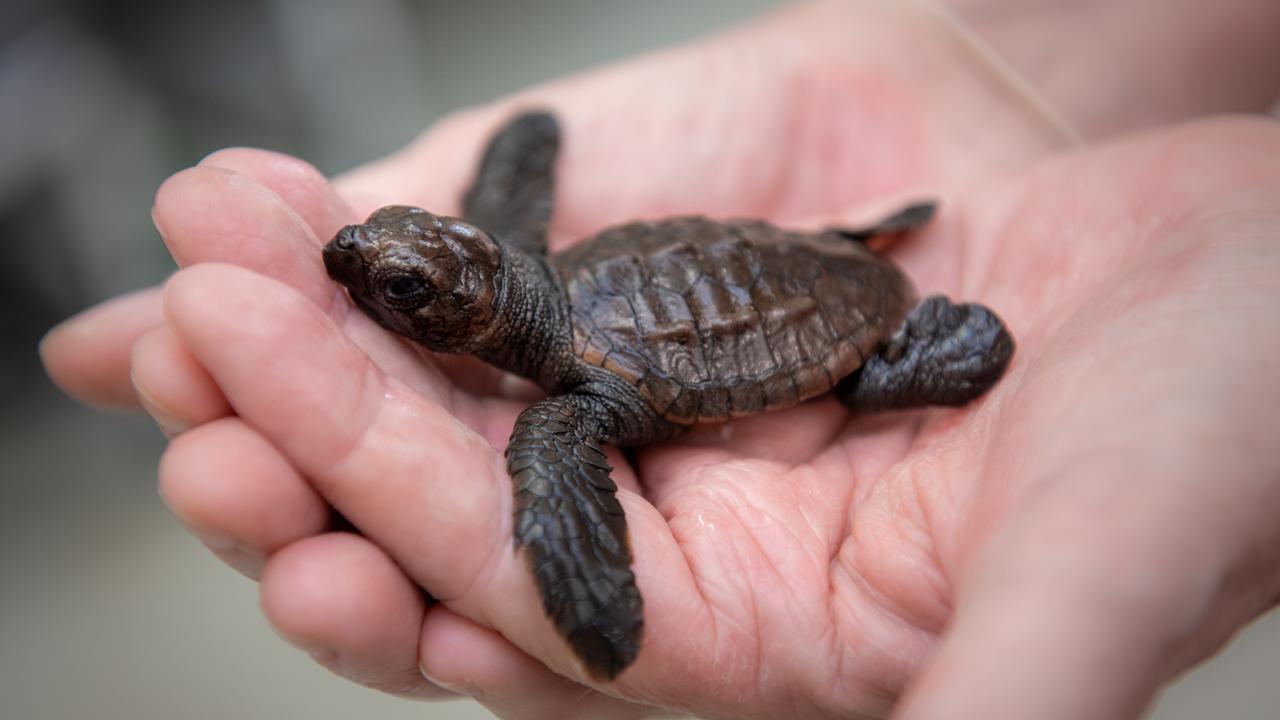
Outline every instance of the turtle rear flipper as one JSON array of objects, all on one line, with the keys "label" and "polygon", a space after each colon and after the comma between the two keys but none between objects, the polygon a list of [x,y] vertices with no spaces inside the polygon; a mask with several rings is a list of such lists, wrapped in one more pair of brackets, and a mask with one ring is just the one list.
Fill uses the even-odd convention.
[{"label": "turtle rear flipper", "polygon": [[849,409],[859,412],[903,409],[928,406],[961,406],[981,396],[1002,376],[1015,349],[1014,342],[1002,320],[991,310],[980,304],[954,304],[942,296],[930,296],[913,309],[902,326],[877,353],[868,358],[861,367],[836,385],[835,394]]},{"label": "turtle rear flipper", "polygon": [[542,401],[525,410],[517,420],[506,453],[509,473],[514,483],[514,541],[525,548],[546,613],[593,677],[610,681],[634,661],[639,649],[643,627],[642,600],[632,572],[625,514],[615,495],[617,487],[609,474],[612,469],[590,430],[593,410],[589,397],[569,394]]},{"label": "turtle rear flipper", "polygon": [[534,255],[546,254],[546,232],[551,217],[554,185],[554,168],[560,140],[559,126],[554,116],[544,112],[530,112],[518,116],[502,127],[489,142],[475,178],[463,198],[464,218],[507,243]]},{"label": "turtle rear flipper", "polygon": [[875,237],[896,235],[908,232],[926,224],[936,215],[937,203],[932,201],[926,201],[909,205],[874,224],[859,228],[831,228],[831,231],[853,241],[863,243]]}]

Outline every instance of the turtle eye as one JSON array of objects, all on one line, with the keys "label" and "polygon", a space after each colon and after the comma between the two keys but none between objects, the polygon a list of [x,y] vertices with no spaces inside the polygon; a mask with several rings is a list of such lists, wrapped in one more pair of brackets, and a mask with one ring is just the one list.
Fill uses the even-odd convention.
[{"label": "turtle eye", "polygon": [[408,275],[401,275],[390,280],[385,287],[385,293],[389,302],[398,305],[409,305],[418,304],[425,299],[429,289],[427,283],[419,277]]}]

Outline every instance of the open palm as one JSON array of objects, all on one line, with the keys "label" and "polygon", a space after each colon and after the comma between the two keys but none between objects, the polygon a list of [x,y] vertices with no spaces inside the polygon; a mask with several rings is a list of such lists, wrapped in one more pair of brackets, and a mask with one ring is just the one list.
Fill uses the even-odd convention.
[{"label": "open palm", "polygon": [[[416,668],[513,716],[633,717],[656,705],[730,717],[883,715],[928,664],[914,707],[924,713],[952,682],[988,682],[992,706],[1019,692],[1072,692],[1018,680],[1025,654],[1059,649],[1064,676],[1106,687],[1112,667],[1143,666],[1151,676],[1146,689],[1113,683],[1138,709],[1156,684],[1204,655],[1234,627],[1275,600],[1276,582],[1242,595],[1232,583],[1239,559],[1277,539],[1244,529],[1266,527],[1278,495],[1244,454],[1279,406],[1252,383],[1275,353],[1276,250],[1259,239],[1278,222],[1264,201],[1280,187],[1280,169],[1257,160],[1280,146],[1274,129],[1241,121],[1202,125],[1032,164],[1069,140],[929,15],[910,10],[863,11],[853,34],[836,6],[808,6],[764,31],[751,29],[451,119],[405,152],[329,184],[297,161],[248,150],[225,151],[168,181],[157,198],[156,221],[183,269],[164,292],[168,326],[147,333],[135,349],[135,380],[146,401],[186,425],[161,465],[166,498],[227,558],[252,574],[264,556],[264,608],[281,630],[342,674],[398,693],[435,693]],[[1004,316],[1020,346],[1006,380],[968,409],[853,418],[831,399],[690,433],[670,443],[612,456],[646,604],[646,641],[636,665],[603,692],[587,691],[567,649],[544,618],[524,561],[511,550],[510,489],[500,451],[531,390],[465,359],[426,357],[357,313],[320,267],[320,243],[380,204],[409,203],[453,213],[485,135],[518,107],[550,105],[566,120],[552,250],[613,222],[679,213],[762,216],[791,225],[857,223],[906,198],[941,194],[944,212],[931,228],[890,251],[922,290],[989,304]],[[1205,628],[1204,617],[1227,603],[1237,622]],[[361,532],[335,534],[331,506]]]}]

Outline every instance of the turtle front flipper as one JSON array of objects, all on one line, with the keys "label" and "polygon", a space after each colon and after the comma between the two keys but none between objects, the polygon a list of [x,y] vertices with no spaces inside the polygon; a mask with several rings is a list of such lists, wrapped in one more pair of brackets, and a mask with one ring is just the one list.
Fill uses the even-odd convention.
[{"label": "turtle front flipper", "polygon": [[615,677],[633,661],[638,653],[643,626],[642,601],[633,573],[624,512],[615,495],[617,487],[609,475],[611,468],[595,437],[591,398],[570,394],[542,401],[525,410],[518,418],[506,453],[508,469],[514,484],[514,537],[517,544],[525,547],[547,615],[593,676],[607,681]]},{"label": "turtle front flipper", "polygon": [[489,142],[472,184],[463,197],[464,218],[506,243],[534,255],[546,254],[546,232],[551,217],[554,185],[554,169],[560,138],[558,123],[553,115],[543,112],[531,112],[517,116],[500,129]]}]

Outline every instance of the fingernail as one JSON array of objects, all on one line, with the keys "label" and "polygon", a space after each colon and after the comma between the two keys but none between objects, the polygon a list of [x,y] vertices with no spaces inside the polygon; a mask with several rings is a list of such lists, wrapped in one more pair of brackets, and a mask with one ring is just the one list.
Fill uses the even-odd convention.
[{"label": "fingernail", "polygon": [[223,552],[227,552],[237,549],[238,544],[234,538],[224,535],[216,533],[200,532],[195,532],[196,536],[200,541],[203,544],[211,550]]},{"label": "fingernail", "polygon": [[318,663],[324,665],[328,665],[337,660],[337,653],[327,648],[316,648],[314,649],[305,649],[311,658]]},{"label": "fingernail", "polygon": [[144,400],[142,403],[144,408],[157,424],[162,432],[167,438],[172,439],[183,432],[190,428],[189,424],[175,417],[168,415],[149,405]]},{"label": "fingernail", "polygon": [[270,624],[272,631],[280,638],[291,646],[305,653],[317,662],[326,665],[338,660],[338,653],[326,645],[301,637],[286,633],[274,624]]},{"label": "fingernail", "polygon": [[452,692],[471,697],[478,698],[479,694],[477,689],[463,682],[446,682],[434,677],[423,667],[419,664],[419,670],[423,677],[430,683],[436,686]]},{"label": "fingernail", "polygon": [[166,236],[166,232],[160,220],[157,208],[153,205],[150,211],[150,218],[153,225],[162,238]]},{"label": "fingernail", "polygon": [[191,427],[190,423],[165,410],[134,380],[133,385],[140,404],[158,425],[167,438],[171,439]]},{"label": "fingernail", "polygon": [[262,552],[249,547],[230,538],[219,535],[197,534],[197,538],[216,556],[229,566],[248,577],[256,580],[260,578],[262,571],[265,566],[266,558]]},{"label": "fingernail", "polygon": [[37,345],[37,353],[43,363],[47,364],[46,358],[48,346],[51,340],[58,332],[62,325],[61,323],[51,328],[42,336]]},{"label": "fingernail", "polygon": [[84,325],[79,320],[78,315],[66,319],[49,329],[40,340],[37,346],[37,352],[40,358],[44,361],[51,345],[57,344],[61,339],[75,335]]}]

